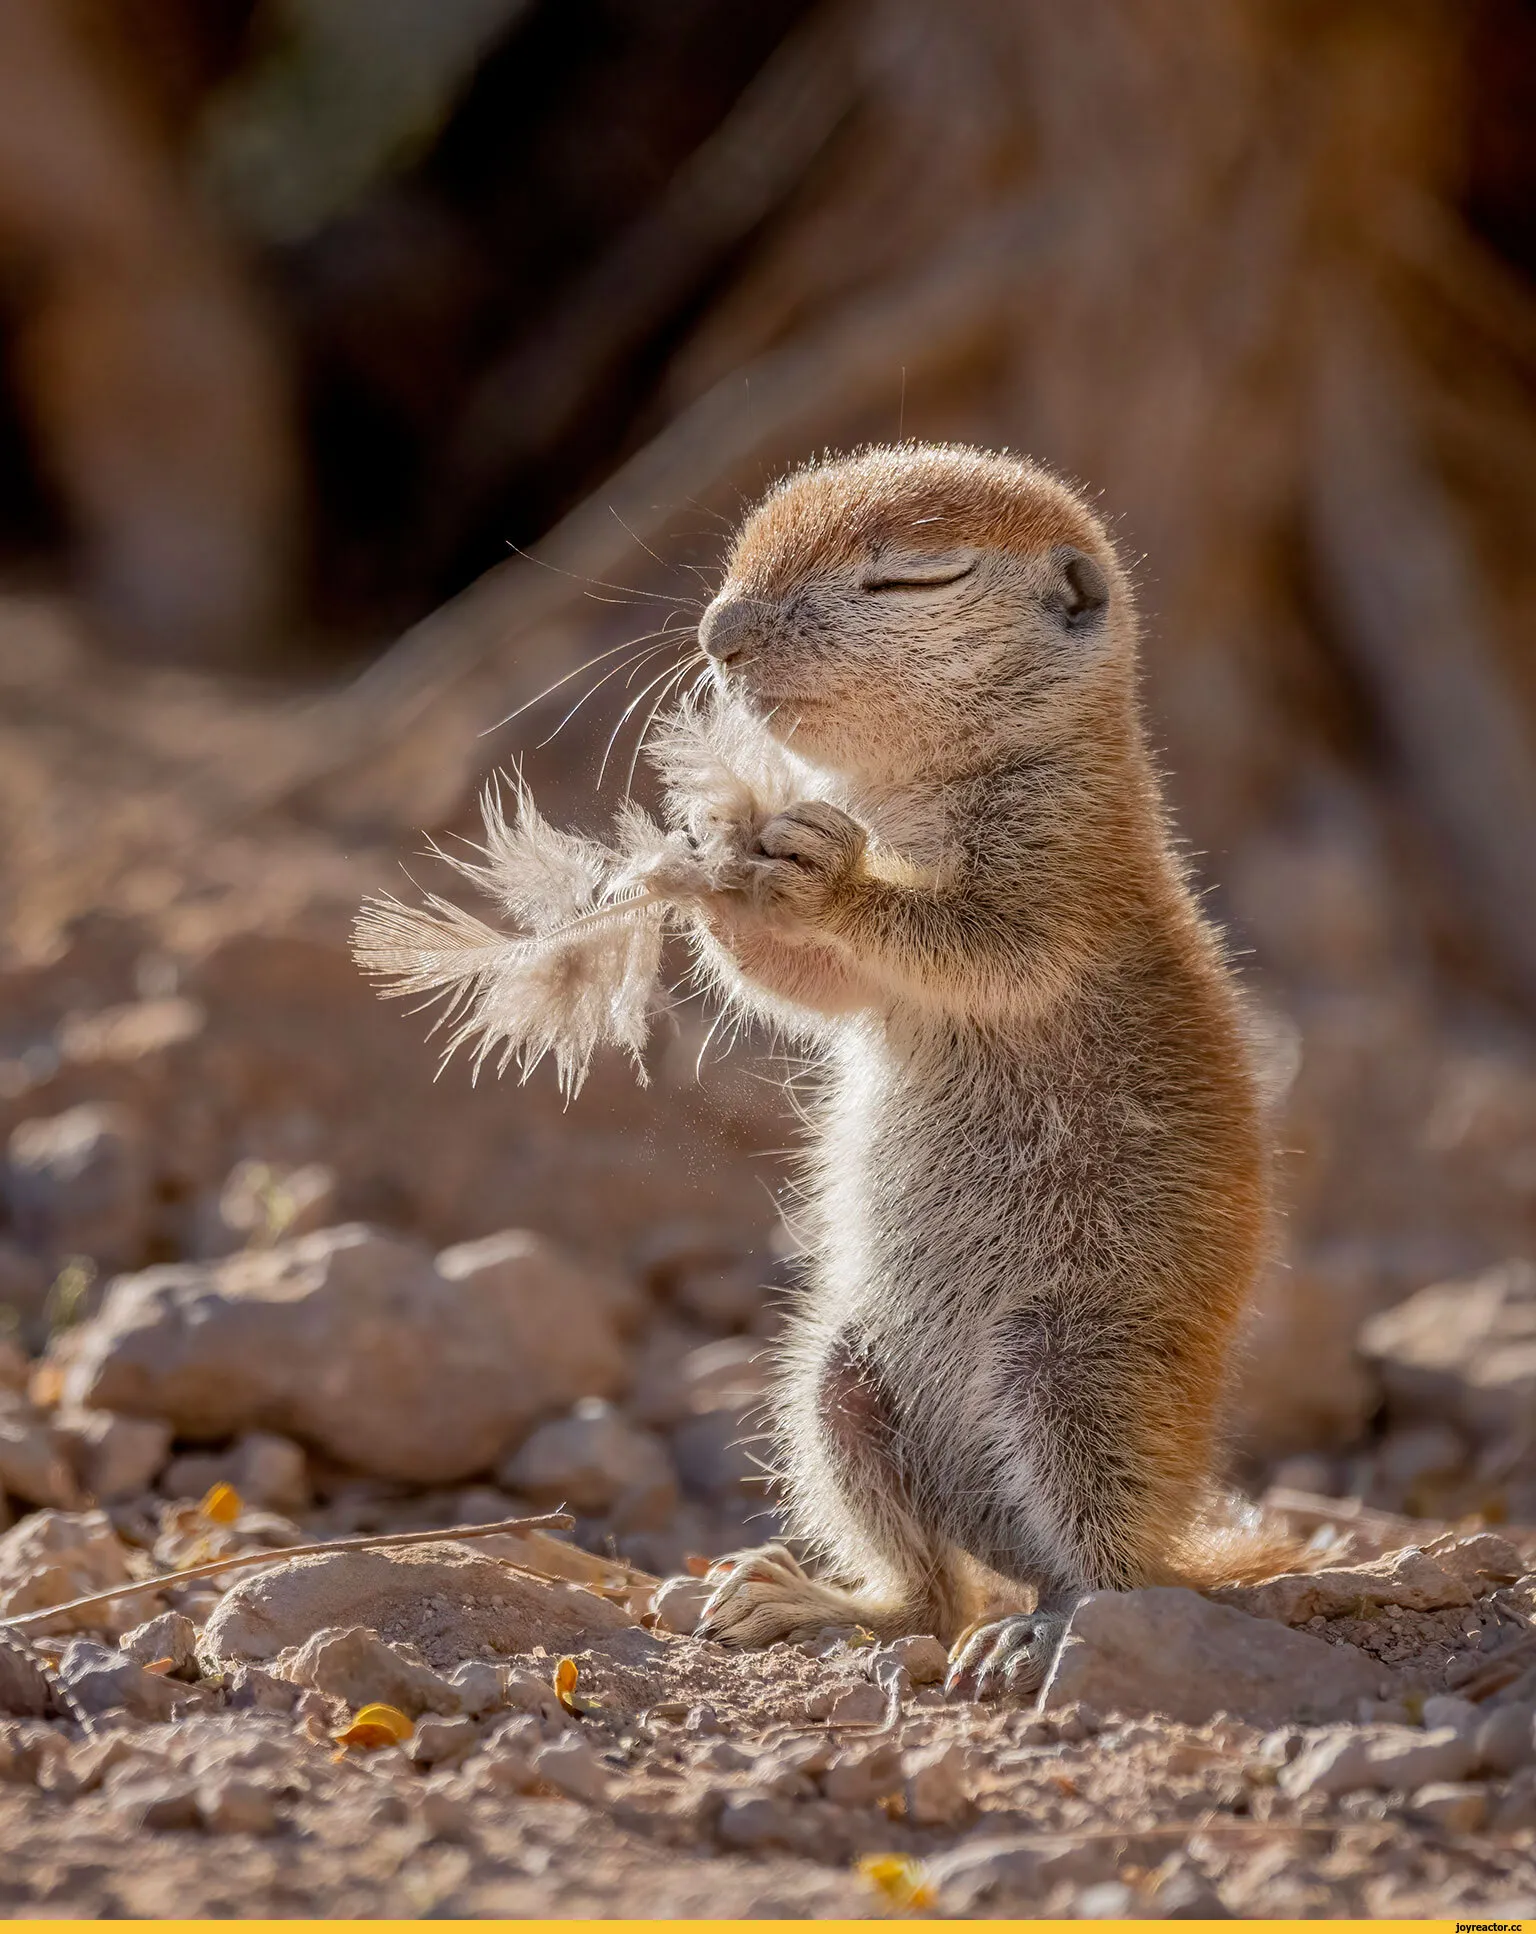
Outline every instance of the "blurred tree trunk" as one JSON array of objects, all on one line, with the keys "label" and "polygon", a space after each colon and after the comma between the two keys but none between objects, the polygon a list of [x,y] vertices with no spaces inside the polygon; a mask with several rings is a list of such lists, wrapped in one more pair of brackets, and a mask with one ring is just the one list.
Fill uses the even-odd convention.
[{"label": "blurred tree trunk", "polygon": [[[148,78],[178,82],[195,98],[197,80],[176,67],[195,26],[176,7],[135,0],[116,14],[78,0],[0,0],[0,285],[14,338],[11,352],[42,470],[59,497],[84,553],[86,585],[98,617],[114,637],[145,657],[239,663],[285,618],[293,581],[300,491],[288,385],[271,319],[193,201],[174,161],[173,123],[193,102],[155,97]],[[133,42],[151,29],[153,64]]]}]

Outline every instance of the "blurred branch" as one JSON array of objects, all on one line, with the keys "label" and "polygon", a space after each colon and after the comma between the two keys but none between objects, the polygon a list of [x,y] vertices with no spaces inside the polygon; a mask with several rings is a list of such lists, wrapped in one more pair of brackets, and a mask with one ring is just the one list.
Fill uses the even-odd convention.
[{"label": "blurred branch", "polygon": [[339,215],[383,173],[407,164],[427,145],[486,50],[526,8],[525,0],[281,0],[269,10],[279,31],[267,58],[227,95],[210,117],[203,141],[205,164],[214,195],[249,232],[267,241],[297,241]]},{"label": "blurred branch", "polygon": [[141,70],[112,34],[91,35],[79,10],[54,0],[0,6],[0,261],[16,326],[9,357],[44,469],[61,494],[85,560],[96,617],[143,657],[237,662],[263,644],[284,617],[294,573],[299,482],[287,372],[264,303],[177,175],[169,143],[145,100]]},{"label": "blurred branch", "polygon": [[1536,1000],[1536,752],[1514,693],[1507,686],[1489,642],[1495,619],[1450,500],[1413,437],[1410,385],[1370,312],[1340,313],[1338,332],[1320,360],[1309,498],[1312,543],[1338,623],[1338,644],[1374,701],[1415,793],[1450,847],[1468,906],[1494,953],[1530,999]]},{"label": "blurred branch", "polygon": [[738,245],[792,193],[854,104],[857,92],[855,20],[845,5],[816,10],[777,50],[714,134],[692,155],[657,203],[597,263],[533,340],[499,361],[478,384],[443,457],[438,495],[449,529],[461,503],[558,445],[631,354],[660,329],[728,252]]}]

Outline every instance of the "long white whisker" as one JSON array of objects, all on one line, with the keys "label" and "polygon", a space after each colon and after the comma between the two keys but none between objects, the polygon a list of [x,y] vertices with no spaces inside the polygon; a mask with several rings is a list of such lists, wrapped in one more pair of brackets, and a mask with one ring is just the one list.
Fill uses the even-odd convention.
[{"label": "long white whisker", "polygon": [[541,749],[552,742],[588,700],[613,677],[628,671],[632,676],[634,671],[658,655],[669,652],[675,647],[675,639],[668,638],[611,668],[585,690],[546,738],[539,742],[536,749]]},{"label": "long white whisker", "polygon": [[[484,729],[478,736],[486,736],[511,722],[569,682],[605,659],[639,644],[662,635],[669,627],[665,626],[659,630],[630,639],[591,656],[584,662],[562,676],[492,726]],[[685,628],[679,626],[679,634]]]},{"label": "long white whisker", "polygon": [[659,685],[672,678],[679,667],[672,666],[644,686],[626,708],[615,725],[605,748],[596,784],[601,789],[607,765],[617,739],[625,724],[634,712]]},{"label": "long white whisker", "polygon": [[[633,750],[625,782],[624,798],[630,797],[639,760],[643,751],[647,735],[656,721],[662,707],[672,694],[672,688],[664,688],[653,703],[645,719]],[[692,666],[692,659],[684,660],[678,669],[678,681],[687,676]]]},{"label": "long white whisker", "polygon": [[526,551],[508,539],[507,548],[526,561],[556,573],[584,586],[597,586],[605,590],[621,592],[631,596],[647,598],[657,602],[678,602],[675,593],[660,593],[584,576],[566,569]]}]

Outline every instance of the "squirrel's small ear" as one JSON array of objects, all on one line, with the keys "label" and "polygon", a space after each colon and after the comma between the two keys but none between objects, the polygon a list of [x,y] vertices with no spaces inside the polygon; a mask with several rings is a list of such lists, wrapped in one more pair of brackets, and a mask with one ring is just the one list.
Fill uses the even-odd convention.
[{"label": "squirrel's small ear", "polygon": [[1045,606],[1069,631],[1087,630],[1101,618],[1108,605],[1110,593],[1108,581],[1102,568],[1095,559],[1075,547],[1062,545],[1052,552],[1053,581],[1043,600]]}]

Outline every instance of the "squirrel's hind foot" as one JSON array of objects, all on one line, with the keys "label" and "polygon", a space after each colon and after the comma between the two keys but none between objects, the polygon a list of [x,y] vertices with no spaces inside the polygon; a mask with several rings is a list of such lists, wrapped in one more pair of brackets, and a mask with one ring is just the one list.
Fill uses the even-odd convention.
[{"label": "squirrel's hind foot", "polygon": [[713,1588],[695,1635],[745,1649],[758,1649],[778,1643],[813,1638],[826,1627],[864,1622],[865,1610],[860,1601],[845,1591],[813,1581],[783,1545],[772,1544],[727,1555],[712,1566],[705,1579]]},{"label": "squirrel's hind foot", "polygon": [[953,1648],[945,1687],[946,1695],[968,1692],[979,1701],[999,1694],[1032,1695],[1042,1688],[1066,1630],[1068,1613],[1042,1610],[989,1621],[964,1633]]}]

